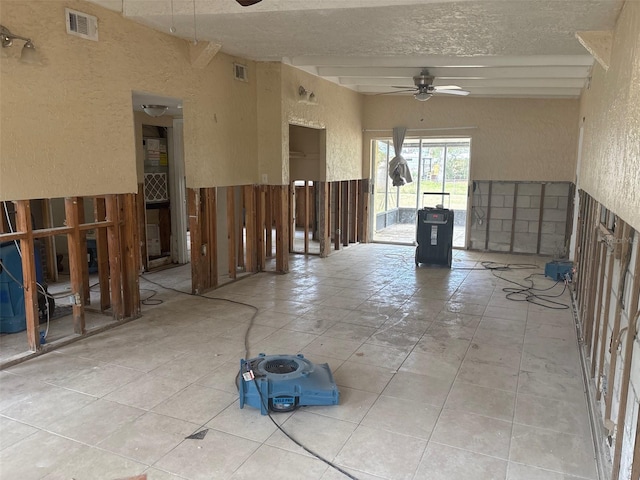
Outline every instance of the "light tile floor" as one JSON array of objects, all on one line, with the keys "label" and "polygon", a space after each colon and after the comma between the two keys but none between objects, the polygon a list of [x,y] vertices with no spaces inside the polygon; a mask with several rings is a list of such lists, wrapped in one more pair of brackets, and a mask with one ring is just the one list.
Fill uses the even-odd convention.
[{"label": "light tile floor", "polygon": [[[341,405],[303,408],[274,418],[299,440],[363,480],[379,479],[518,480],[597,478],[576,338],[570,310],[548,310],[529,303],[507,301],[502,288],[511,284],[481,267],[479,261],[544,264],[547,259],[456,251],[453,270],[414,266],[412,247],[371,244],[352,246],[327,258],[292,256],[290,275],[260,274],[222,287],[209,295],[252,304],[260,310],[248,337],[252,355],[302,352],[315,363],[328,362],[341,389]],[[266,417],[250,407],[240,410],[234,380],[244,349],[244,334],[253,313],[250,308],[227,302],[189,296],[159,288],[145,279],[188,290],[188,266],[143,276],[141,288],[156,291],[163,304],[143,307],[143,318],[0,372],[0,477],[10,479],[114,479],[146,472],[150,480],[181,479],[336,479],[345,478],[286,439]],[[499,272],[505,278],[521,281],[534,270]],[[210,429],[202,441],[184,438],[203,428]],[[545,289],[552,282],[539,276],[535,283]],[[556,300],[569,304],[567,292]]]}]

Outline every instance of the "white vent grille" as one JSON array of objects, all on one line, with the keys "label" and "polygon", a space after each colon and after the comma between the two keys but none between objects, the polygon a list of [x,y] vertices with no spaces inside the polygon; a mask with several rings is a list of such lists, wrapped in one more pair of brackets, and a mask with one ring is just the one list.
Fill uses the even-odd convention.
[{"label": "white vent grille", "polygon": [[165,202],[169,200],[168,186],[167,181],[167,173],[145,173],[144,176],[145,198],[146,202],[151,203]]},{"label": "white vent grille", "polygon": [[73,10],[65,8],[67,34],[74,35],[86,39],[97,41],[98,39],[98,34],[97,17]]},{"label": "white vent grille", "polygon": [[235,63],[233,64],[234,68],[234,79],[246,82],[248,81],[248,76],[247,67],[244,65]]}]

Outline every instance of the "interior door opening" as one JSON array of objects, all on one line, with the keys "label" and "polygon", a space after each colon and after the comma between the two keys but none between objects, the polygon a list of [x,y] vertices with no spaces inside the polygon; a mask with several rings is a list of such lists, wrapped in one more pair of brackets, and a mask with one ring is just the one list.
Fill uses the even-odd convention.
[{"label": "interior door opening", "polygon": [[470,138],[435,138],[413,137],[405,140],[401,154],[407,161],[413,181],[403,186],[394,187],[389,174],[389,162],[395,155],[393,143],[390,138],[374,139],[372,145],[372,166],[376,176],[373,200],[374,219],[373,226],[373,242],[414,244],[416,233],[416,211],[423,207],[423,193],[428,192],[445,192],[450,194],[450,207],[454,212],[454,230],[453,247],[466,248],[466,234],[470,157]]}]

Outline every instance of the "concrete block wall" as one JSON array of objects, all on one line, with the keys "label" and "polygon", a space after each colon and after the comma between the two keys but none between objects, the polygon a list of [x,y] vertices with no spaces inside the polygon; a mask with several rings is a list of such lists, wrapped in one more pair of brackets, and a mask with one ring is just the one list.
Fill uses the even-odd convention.
[{"label": "concrete block wall", "polygon": [[538,253],[563,258],[567,253],[567,215],[571,190],[571,183],[563,182],[542,183],[538,182],[501,182],[475,181],[473,194],[470,236],[470,249],[524,253]]}]

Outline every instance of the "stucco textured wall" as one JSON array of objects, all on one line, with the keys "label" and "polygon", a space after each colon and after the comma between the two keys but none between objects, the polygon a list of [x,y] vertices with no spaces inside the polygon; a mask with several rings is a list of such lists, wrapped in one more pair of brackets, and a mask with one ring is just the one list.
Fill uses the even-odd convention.
[{"label": "stucco textured wall", "polygon": [[[82,1],[4,0],[0,7],[0,21],[15,33],[31,37],[46,62],[41,66],[23,65],[17,61],[22,42],[4,52],[10,55],[0,61],[0,199],[18,199],[135,192],[137,183],[134,120],[131,99],[132,90],[141,91],[183,99],[186,177],[190,187],[253,183],[257,181],[255,162],[257,152],[256,91],[255,63],[243,61],[249,68],[249,83],[239,82],[231,77],[234,58],[219,53],[205,69],[193,69],[189,63],[187,42],[123,19],[119,14]],[[94,42],[67,35],[65,29],[64,6],[99,17],[99,42]]]},{"label": "stucco textured wall", "polygon": [[626,1],[615,29],[609,69],[605,71],[597,63],[594,67],[590,88],[582,95],[581,114],[584,119],[584,134],[582,156],[578,185],[636,229],[640,231],[640,2]]},{"label": "stucco textured wall", "polygon": [[[578,121],[579,101],[570,99],[510,99],[434,96],[426,102],[418,102],[411,96],[365,96],[364,128],[369,130],[386,129],[382,132],[365,132],[365,154],[363,167],[367,173],[370,168],[370,139],[378,137],[391,137],[391,129],[396,126],[404,126],[410,129],[443,129],[435,131],[408,132],[406,136],[445,137],[471,137],[471,177],[476,180],[513,181],[574,181],[578,136]],[[455,130],[460,127],[475,127],[467,130]]]}]

